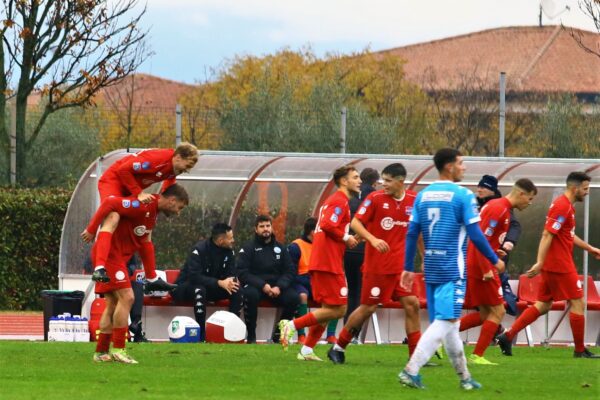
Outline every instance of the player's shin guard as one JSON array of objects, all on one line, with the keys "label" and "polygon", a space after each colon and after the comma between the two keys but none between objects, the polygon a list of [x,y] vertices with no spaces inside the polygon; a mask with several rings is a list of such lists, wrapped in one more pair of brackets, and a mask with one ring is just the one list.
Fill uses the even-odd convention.
[{"label": "player's shin guard", "polygon": [[575,352],[581,353],[585,350],[584,340],[585,324],[585,320],[584,315],[576,314],[570,311],[569,318],[572,332],[575,346]]},{"label": "player's shin guard", "polygon": [[104,333],[100,332],[97,342],[96,347],[96,353],[106,353],[109,351],[111,340],[111,333]]},{"label": "player's shin guard", "polygon": [[125,347],[126,340],[128,328],[126,325],[125,327],[113,328],[112,338],[113,346],[114,349],[124,349]]},{"label": "player's shin guard", "polygon": [[95,249],[95,258],[93,261],[94,267],[105,266],[107,261],[108,256],[110,251],[112,238],[112,232],[106,232],[102,231],[99,232],[96,240]]},{"label": "player's shin guard", "polygon": [[154,246],[152,242],[143,242],[142,246],[139,248],[138,252],[141,258],[145,272],[145,276],[147,280],[151,281],[157,278],[156,269],[155,254],[155,250]]},{"label": "player's shin guard", "polygon": [[491,342],[498,328],[498,324],[490,320],[486,320],[483,324],[481,330],[476,346],[473,353],[474,354],[482,357],[485,351]]},{"label": "player's shin guard", "polygon": [[352,340],[353,336],[353,334],[344,327],[343,327],[340,333],[336,344],[342,348],[343,349],[345,349]]},{"label": "player's shin guard", "polygon": [[312,312],[310,312],[305,315],[301,317],[297,318],[293,320],[294,326],[296,330],[315,325],[318,323],[316,318]]},{"label": "player's shin guard", "polygon": [[319,324],[310,327],[309,330],[308,335],[305,341],[304,346],[311,348],[315,348],[314,347],[317,343],[321,337],[326,328],[326,327],[322,326]]}]

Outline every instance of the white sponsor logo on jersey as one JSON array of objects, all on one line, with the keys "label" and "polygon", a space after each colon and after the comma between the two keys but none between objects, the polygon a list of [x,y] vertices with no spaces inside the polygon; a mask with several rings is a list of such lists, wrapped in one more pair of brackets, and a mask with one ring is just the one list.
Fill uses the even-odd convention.
[{"label": "white sponsor logo on jersey", "polygon": [[348,293],[348,288],[346,287],[342,287],[340,290],[340,295],[343,297],[347,297]]},{"label": "white sponsor logo on jersey", "polygon": [[131,201],[129,200],[122,200],[122,206],[125,208],[129,208],[131,205]]},{"label": "white sponsor logo on jersey", "polygon": [[381,293],[381,289],[378,287],[372,287],[370,293],[372,297],[379,297],[380,293]]},{"label": "white sponsor logo on jersey", "polygon": [[367,207],[361,207],[358,212],[359,215],[361,215],[365,214],[367,209],[365,208]]},{"label": "white sponsor logo on jersey", "polygon": [[119,271],[116,272],[115,277],[118,281],[123,281],[125,278],[125,274],[124,272],[119,270]]},{"label": "white sponsor logo on jersey", "polygon": [[443,201],[448,202],[452,201],[454,194],[454,192],[442,191],[430,191],[423,193],[421,200],[424,201]]},{"label": "white sponsor logo on jersey", "polygon": [[386,217],[381,220],[381,227],[385,230],[390,230],[394,228],[397,224],[397,226],[406,227],[408,226],[408,222],[402,221],[395,221],[390,217]]},{"label": "white sponsor logo on jersey", "polygon": [[147,232],[146,227],[145,225],[141,225],[134,228],[133,231],[136,236],[142,236]]}]

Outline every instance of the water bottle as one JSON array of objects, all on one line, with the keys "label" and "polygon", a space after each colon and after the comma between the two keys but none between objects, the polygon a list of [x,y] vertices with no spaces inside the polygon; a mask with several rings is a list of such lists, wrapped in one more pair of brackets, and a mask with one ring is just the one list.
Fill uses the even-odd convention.
[{"label": "water bottle", "polygon": [[58,317],[52,316],[49,320],[48,339],[49,343],[51,341],[57,341],[59,329],[59,322],[60,324]]}]

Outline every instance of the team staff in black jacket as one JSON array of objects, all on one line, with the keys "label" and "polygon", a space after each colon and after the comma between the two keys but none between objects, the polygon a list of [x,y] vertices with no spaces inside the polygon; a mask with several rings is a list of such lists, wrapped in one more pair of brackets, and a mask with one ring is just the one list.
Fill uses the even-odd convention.
[{"label": "team staff in black jacket", "polygon": [[172,297],[177,301],[194,301],[194,315],[201,328],[200,341],[204,340],[206,313],[206,301],[229,299],[229,311],[239,316],[242,306],[242,295],[235,271],[235,255],[233,251],[234,239],[232,228],[224,223],[218,223],[213,226],[210,239],[199,241],[194,247],[183,268],[176,282],[178,286],[172,293]]},{"label": "team staff in black jacket", "polygon": [[277,241],[273,234],[271,217],[266,215],[259,215],[255,221],[255,238],[245,243],[237,255],[237,271],[243,287],[244,305],[244,314],[248,334],[246,343],[256,343],[256,325],[259,301],[268,300],[278,306],[283,308],[281,319],[292,319],[299,303],[299,295],[292,285],[296,272],[292,263],[286,247]]}]

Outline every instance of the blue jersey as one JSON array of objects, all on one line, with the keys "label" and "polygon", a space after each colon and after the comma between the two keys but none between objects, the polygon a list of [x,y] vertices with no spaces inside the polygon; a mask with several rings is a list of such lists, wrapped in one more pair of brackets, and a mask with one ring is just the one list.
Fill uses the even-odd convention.
[{"label": "blue jersey", "polygon": [[467,225],[475,224],[480,221],[477,202],[473,192],[452,182],[446,181],[439,181],[428,186],[417,195],[410,221],[412,226],[422,233],[425,246],[425,282],[433,284],[452,282],[466,278],[466,273]]}]

